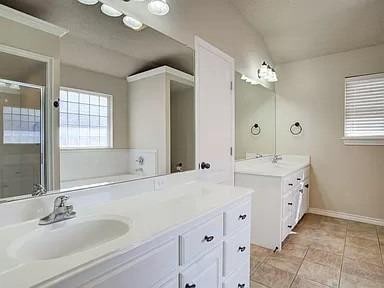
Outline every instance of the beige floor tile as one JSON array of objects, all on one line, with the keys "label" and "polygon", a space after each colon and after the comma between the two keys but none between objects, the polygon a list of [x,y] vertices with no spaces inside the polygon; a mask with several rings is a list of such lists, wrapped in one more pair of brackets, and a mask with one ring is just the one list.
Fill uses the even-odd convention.
[{"label": "beige floor tile", "polygon": [[252,281],[251,282],[251,288],[269,288],[259,283]]},{"label": "beige floor tile", "polygon": [[349,223],[347,227],[348,231],[366,232],[376,232],[377,230],[377,229],[376,225],[363,223],[357,222],[352,222],[354,223]]},{"label": "beige floor tile", "polygon": [[378,236],[376,231],[355,231],[347,230],[347,237],[355,237],[362,238],[370,240],[377,240]]},{"label": "beige floor tile", "polygon": [[283,247],[281,253],[285,255],[289,255],[298,257],[303,258],[306,254],[308,249],[307,247],[296,244],[290,243],[286,243]]},{"label": "beige floor tile", "polygon": [[379,243],[377,239],[375,240],[362,238],[360,237],[352,237],[348,236],[347,238],[346,236],[346,244],[347,246],[362,247],[368,249],[370,248],[374,249],[374,250],[379,248]]},{"label": "beige floor tile", "polygon": [[374,281],[366,279],[353,275],[348,274],[342,272],[341,277],[340,288],[384,288],[384,282]]},{"label": "beige floor tile", "polygon": [[337,254],[324,251],[316,249],[310,248],[308,251],[306,257],[305,255],[305,260],[315,263],[321,264],[326,266],[333,267],[337,269],[341,269],[342,260],[342,256]]},{"label": "beige floor tile", "polygon": [[261,261],[256,258],[252,256],[251,255],[250,264],[250,271],[252,272],[256,267],[262,263],[262,261]]},{"label": "beige floor tile", "polygon": [[380,281],[384,282],[384,268],[381,264],[380,266],[372,264],[357,260],[349,259],[351,258],[344,257],[343,262],[342,268],[342,272],[345,273],[358,277],[370,280],[379,282]]},{"label": "beige floor tile", "polygon": [[326,240],[318,241],[311,245],[310,247],[316,249],[332,253],[342,255],[344,251],[345,241],[344,239],[334,239],[332,240]]},{"label": "beige floor tile", "polygon": [[253,272],[251,276],[251,280],[259,283],[271,288],[285,288],[290,286],[294,278],[295,274],[279,269],[267,264],[263,263]]},{"label": "beige floor tile", "polygon": [[309,280],[306,279],[299,276],[297,276],[291,286],[291,288],[328,288],[328,286],[323,285],[319,283]]},{"label": "beige floor tile", "polygon": [[340,270],[332,267],[325,266],[320,264],[314,263],[304,260],[304,261],[298,273],[299,276],[308,280],[310,280],[333,288],[337,288],[339,283],[339,278]]},{"label": "beige floor tile", "polygon": [[347,245],[344,252],[344,257],[348,257],[348,258],[373,264],[378,265],[383,265],[381,257],[381,253],[378,247],[376,248],[365,248],[361,247],[349,246]]},{"label": "beige floor tile", "polygon": [[282,270],[287,271],[291,273],[296,274],[299,269],[303,259],[298,257],[287,255],[281,254],[280,252],[269,257],[268,258],[265,263]]},{"label": "beige floor tile", "polygon": [[251,244],[251,258],[258,262],[261,262],[265,260],[267,256],[271,255],[273,253],[272,250],[259,246]]}]

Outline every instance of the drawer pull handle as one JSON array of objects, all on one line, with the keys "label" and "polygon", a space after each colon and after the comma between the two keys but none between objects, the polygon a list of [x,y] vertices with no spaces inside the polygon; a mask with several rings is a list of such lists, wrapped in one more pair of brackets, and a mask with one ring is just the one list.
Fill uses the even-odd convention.
[{"label": "drawer pull handle", "polygon": [[240,284],[239,282],[238,287],[239,288],[245,288],[245,284]]},{"label": "drawer pull handle", "polygon": [[244,215],[240,215],[239,218],[241,220],[245,220],[247,216],[245,213]]},{"label": "drawer pull handle", "polygon": [[288,225],[288,228],[292,228],[292,225]]},{"label": "drawer pull handle", "polygon": [[214,240],[214,236],[207,236],[207,234],[204,238],[205,241],[210,242]]},{"label": "drawer pull handle", "polygon": [[185,286],[185,288],[195,288],[196,286],[196,284],[188,284],[188,282]]},{"label": "drawer pull handle", "polygon": [[287,184],[290,186],[293,186],[293,184],[291,183]]},{"label": "drawer pull handle", "polygon": [[297,178],[297,181],[300,181],[301,179],[302,178]]},{"label": "drawer pull handle", "polygon": [[301,189],[298,191],[303,194],[305,192],[303,191],[305,190]]},{"label": "drawer pull handle", "polygon": [[294,204],[291,202],[289,202],[288,205],[291,206]]},{"label": "drawer pull handle", "polygon": [[307,184],[306,183],[305,188],[309,188],[309,184]]},{"label": "drawer pull handle", "polygon": [[244,252],[246,249],[246,247],[244,246],[240,246],[238,249],[239,252]]}]

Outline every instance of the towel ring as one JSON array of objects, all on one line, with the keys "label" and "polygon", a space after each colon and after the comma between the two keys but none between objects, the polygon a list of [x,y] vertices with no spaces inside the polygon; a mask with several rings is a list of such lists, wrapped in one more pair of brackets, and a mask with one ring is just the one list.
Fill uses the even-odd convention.
[{"label": "towel ring", "polygon": [[300,123],[298,122],[293,123],[290,127],[290,131],[292,135],[298,135],[302,133],[303,129]]},{"label": "towel ring", "polygon": [[261,133],[261,129],[259,125],[256,123],[251,127],[250,131],[251,129],[251,134],[256,136],[260,134]]}]

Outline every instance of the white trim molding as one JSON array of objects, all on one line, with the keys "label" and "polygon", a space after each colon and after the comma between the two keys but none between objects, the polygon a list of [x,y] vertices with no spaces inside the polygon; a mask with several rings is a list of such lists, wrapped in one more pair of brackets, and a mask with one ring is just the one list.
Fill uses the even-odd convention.
[{"label": "white trim molding", "polygon": [[19,11],[4,5],[0,4],[0,17],[2,17],[15,22],[25,25],[38,30],[43,31],[56,36],[62,37],[70,31],[66,29],[40,19]]},{"label": "white trim molding", "polygon": [[343,219],[348,220],[350,220],[364,223],[377,225],[380,226],[384,226],[384,219],[370,217],[347,213],[335,211],[316,208],[309,208],[308,214],[309,213],[326,216]]},{"label": "white trim molding", "polygon": [[182,71],[178,70],[168,66],[162,66],[147,71],[130,76],[126,78],[128,82],[132,82],[150,77],[152,77],[160,74],[164,74],[166,73],[177,77],[192,83],[190,84],[193,85],[194,81],[194,76],[191,75]]}]

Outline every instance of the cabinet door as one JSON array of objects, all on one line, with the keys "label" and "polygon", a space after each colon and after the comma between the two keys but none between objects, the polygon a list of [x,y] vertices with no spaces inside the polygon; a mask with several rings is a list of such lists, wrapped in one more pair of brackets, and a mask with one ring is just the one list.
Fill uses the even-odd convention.
[{"label": "cabinet door", "polygon": [[220,248],[205,256],[192,265],[183,272],[181,274],[181,288],[219,288],[221,285],[221,246]]},{"label": "cabinet door", "polygon": [[[233,172],[234,160],[233,152],[234,140],[234,91],[233,87],[234,79],[234,59],[196,36],[195,45],[195,51],[196,103],[196,166],[207,171],[212,171],[213,173],[206,172],[203,176],[212,177],[212,180],[224,183],[233,184],[234,176]],[[210,165],[202,165],[203,162]]]},{"label": "cabinet door", "polygon": [[302,209],[301,213],[301,217],[308,211],[309,207],[309,196],[310,188],[309,179],[306,179],[304,182],[303,194]]}]

